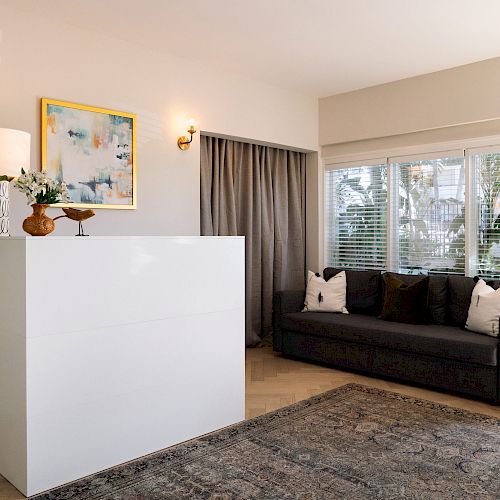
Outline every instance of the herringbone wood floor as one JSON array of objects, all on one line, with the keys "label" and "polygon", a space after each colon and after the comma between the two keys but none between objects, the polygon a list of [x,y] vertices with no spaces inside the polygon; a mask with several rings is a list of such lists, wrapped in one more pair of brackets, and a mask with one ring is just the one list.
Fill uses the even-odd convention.
[{"label": "herringbone wood floor", "polygon": [[[437,402],[444,404],[494,416],[500,418],[500,407],[496,407],[483,402],[463,398],[453,395],[410,386],[389,381],[285,358],[274,353],[270,347],[247,349],[246,364],[246,415],[248,419],[307,398],[345,384],[354,382]],[[0,476],[0,500],[11,500],[24,498],[18,491]]]},{"label": "herringbone wood floor", "polygon": [[500,407],[494,406],[484,402],[464,398],[454,395],[412,386],[313,364],[285,358],[278,354],[274,353],[270,347],[247,349],[246,362],[246,415],[248,419],[279,408],[348,383],[358,383],[444,404],[494,416],[500,418]]}]

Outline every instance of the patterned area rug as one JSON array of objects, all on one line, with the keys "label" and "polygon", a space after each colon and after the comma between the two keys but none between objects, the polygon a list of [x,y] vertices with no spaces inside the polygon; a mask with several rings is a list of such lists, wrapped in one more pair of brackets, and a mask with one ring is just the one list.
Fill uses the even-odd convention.
[{"label": "patterned area rug", "polygon": [[41,495],[36,499],[206,499],[219,500],[242,499],[366,499],[370,498],[447,499],[479,498],[497,500],[500,496],[500,420],[355,384],[350,384],[313,398],[109,470]]}]

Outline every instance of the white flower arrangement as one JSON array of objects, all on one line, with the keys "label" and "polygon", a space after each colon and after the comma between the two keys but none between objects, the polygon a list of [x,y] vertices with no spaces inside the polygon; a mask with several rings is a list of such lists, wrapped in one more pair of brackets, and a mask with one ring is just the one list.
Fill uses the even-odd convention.
[{"label": "white flower arrangement", "polygon": [[50,178],[43,172],[32,170],[26,172],[22,168],[21,174],[14,183],[14,187],[27,196],[28,200],[28,205],[37,204],[44,204],[67,203],[71,201],[67,187],[64,182],[58,182]]}]

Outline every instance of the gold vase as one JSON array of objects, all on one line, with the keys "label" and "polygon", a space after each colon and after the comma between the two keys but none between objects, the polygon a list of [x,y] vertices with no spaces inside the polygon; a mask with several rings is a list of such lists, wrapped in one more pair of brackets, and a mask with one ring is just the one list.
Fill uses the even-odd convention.
[{"label": "gold vase", "polygon": [[27,217],[24,221],[22,226],[24,231],[33,236],[45,236],[54,231],[55,227],[54,221],[45,214],[45,210],[50,205],[44,204],[32,204],[33,214]]}]

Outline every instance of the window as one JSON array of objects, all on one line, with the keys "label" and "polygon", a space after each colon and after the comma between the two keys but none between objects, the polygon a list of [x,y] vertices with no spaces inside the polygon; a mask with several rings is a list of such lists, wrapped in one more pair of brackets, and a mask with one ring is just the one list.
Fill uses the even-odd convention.
[{"label": "window", "polygon": [[327,241],[327,260],[329,265],[349,268],[368,269],[386,269],[386,254],[387,234],[386,230],[387,212],[387,166],[384,164],[363,166],[327,171],[325,179],[326,188],[327,212],[326,217],[328,234]]},{"label": "window", "polygon": [[366,162],[325,166],[325,197],[326,265],[359,269],[377,269],[416,274],[425,273],[452,273],[489,278],[500,278],[500,146],[480,149],[458,150],[413,157],[388,158]]},{"label": "window", "polygon": [[398,230],[394,237],[399,238],[393,247],[397,249],[397,266],[400,273],[417,273],[423,270],[434,272],[456,273],[463,274],[465,270],[465,168],[464,157],[446,158],[395,163],[390,166],[396,173],[398,181],[399,201],[397,222]]},{"label": "window", "polygon": [[476,215],[476,244],[474,249],[477,256],[477,275],[487,277],[500,277],[500,153],[492,153],[475,154],[470,158],[474,173],[473,184]]}]

